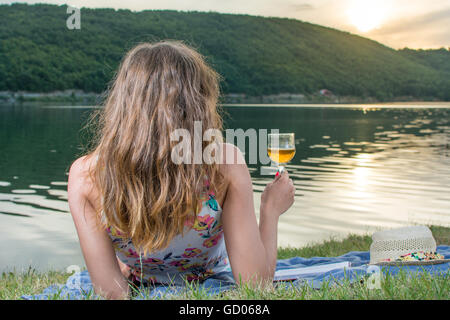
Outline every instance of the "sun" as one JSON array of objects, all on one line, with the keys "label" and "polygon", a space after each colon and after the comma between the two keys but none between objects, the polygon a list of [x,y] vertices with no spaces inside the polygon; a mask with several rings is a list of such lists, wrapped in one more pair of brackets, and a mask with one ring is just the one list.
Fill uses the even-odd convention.
[{"label": "sun", "polygon": [[347,11],[347,14],[350,21],[359,31],[364,32],[368,32],[381,26],[386,16],[386,12],[382,5],[381,1],[363,0],[353,1]]}]

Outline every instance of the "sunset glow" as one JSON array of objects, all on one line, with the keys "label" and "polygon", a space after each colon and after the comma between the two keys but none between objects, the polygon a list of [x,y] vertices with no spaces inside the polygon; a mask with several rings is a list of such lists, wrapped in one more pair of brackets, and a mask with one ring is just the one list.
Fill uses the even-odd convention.
[{"label": "sunset glow", "polygon": [[363,32],[367,32],[380,27],[385,19],[386,11],[382,6],[380,1],[353,1],[347,11],[347,14],[351,22],[359,31]]}]

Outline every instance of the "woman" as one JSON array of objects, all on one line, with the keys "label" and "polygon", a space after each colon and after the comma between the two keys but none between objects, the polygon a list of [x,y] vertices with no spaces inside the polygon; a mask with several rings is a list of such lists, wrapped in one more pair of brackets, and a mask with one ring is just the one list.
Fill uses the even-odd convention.
[{"label": "woman", "polygon": [[[201,121],[203,128],[222,130],[222,122],[217,110],[217,102],[219,94],[218,75],[209,67],[198,52],[179,42],[160,42],[155,44],[143,43],[132,49],[124,58],[106,100],[105,107],[99,111],[99,130],[92,150],[75,161],[70,168],[68,188],[69,205],[79,238],[84,258],[96,293],[110,299],[128,298],[130,292],[128,280],[132,279],[141,284],[179,284],[185,281],[202,280],[221,272],[230,265],[235,280],[253,284],[273,280],[277,256],[277,226],[279,216],[293,204],[294,187],[286,172],[276,177],[274,181],[268,184],[261,196],[259,227],[255,216],[251,178],[241,152],[231,144],[222,143],[219,136],[209,142],[219,146],[217,154],[219,160],[208,164],[174,163],[172,152],[177,142],[170,138],[174,130],[181,129],[195,137],[194,122]],[[180,156],[189,158],[190,154],[186,152]],[[203,151],[207,142],[202,142]]]}]

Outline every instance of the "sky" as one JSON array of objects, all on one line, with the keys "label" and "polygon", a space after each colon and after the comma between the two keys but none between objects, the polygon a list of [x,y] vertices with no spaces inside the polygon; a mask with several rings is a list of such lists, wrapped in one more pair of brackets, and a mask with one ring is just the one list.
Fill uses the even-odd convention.
[{"label": "sky", "polygon": [[138,11],[149,9],[169,9],[187,11],[212,11],[224,13],[233,13],[277,17],[287,17],[326,26],[353,33],[372,39],[393,48],[431,48],[450,47],[450,0],[125,0],[67,0],[9,1],[0,0],[0,4],[7,4],[15,2],[62,4],[68,4],[73,6],[94,8],[105,7],[118,9],[123,8]]}]

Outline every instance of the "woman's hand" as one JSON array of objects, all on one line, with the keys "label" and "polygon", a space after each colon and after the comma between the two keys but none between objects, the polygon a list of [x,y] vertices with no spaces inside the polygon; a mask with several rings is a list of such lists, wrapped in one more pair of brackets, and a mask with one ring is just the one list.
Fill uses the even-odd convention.
[{"label": "woman's hand", "polygon": [[285,170],[266,186],[261,196],[261,204],[260,213],[271,216],[277,218],[291,207],[294,201],[295,189],[292,179],[290,179],[288,174],[286,170]]}]

